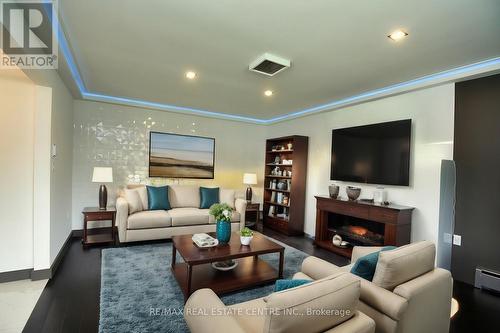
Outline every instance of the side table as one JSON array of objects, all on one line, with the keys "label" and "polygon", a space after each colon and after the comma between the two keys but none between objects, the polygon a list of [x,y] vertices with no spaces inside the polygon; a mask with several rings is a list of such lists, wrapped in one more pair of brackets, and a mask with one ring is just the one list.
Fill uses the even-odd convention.
[{"label": "side table", "polygon": [[[105,210],[101,210],[97,207],[85,207],[82,212],[84,216],[83,235],[82,240],[82,244],[85,246],[97,244],[110,243],[115,244],[115,223],[116,211],[115,207],[109,207]],[[88,234],[88,221],[101,221],[103,220],[111,220],[111,231],[108,233]]]},{"label": "side table", "polygon": [[[250,227],[252,227],[258,225],[260,218],[260,204],[258,203],[247,203],[245,215],[246,222],[245,220],[245,226]],[[255,213],[255,220],[253,221],[248,221],[247,217],[249,212],[251,213]]]}]

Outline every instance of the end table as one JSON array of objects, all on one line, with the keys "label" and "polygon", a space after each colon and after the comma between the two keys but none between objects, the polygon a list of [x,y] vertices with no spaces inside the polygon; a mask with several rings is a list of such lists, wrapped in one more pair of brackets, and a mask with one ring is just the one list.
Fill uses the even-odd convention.
[{"label": "end table", "polygon": [[[245,215],[245,226],[250,227],[252,227],[258,225],[260,217],[260,204],[258,203],[247,203]],[[255,221],[251,221],[247,222],[247,213],[251,212],[249,213],[255,213]]]},{"label": "end table", "polygon": [[[115,207],[109,207],[105,210],[101,210],[97,207],[85,207],[82,212],[84,216],[83,234],[82,243],[85,246],[96,244],[110,243],[115,244],[115,223],[116,211]],[[101,221],[104,220],[111,220],[111,232],[107,233],[88,234],[88,230],[87,226],[89,221]]]}]

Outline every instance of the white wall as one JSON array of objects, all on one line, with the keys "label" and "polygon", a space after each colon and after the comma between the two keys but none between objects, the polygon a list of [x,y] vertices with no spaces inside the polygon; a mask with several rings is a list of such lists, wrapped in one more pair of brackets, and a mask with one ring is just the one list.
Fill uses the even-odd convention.
[{"label": "white wall", "polygon": [[[73,184],[73,229],[83,229],[81,209],[86,206],[98,206],[98,185],[91,182],[93,166],[112,166],[114,174],[114,184],[108,185],[108,204],[114,205],[117,188],[128,183],[128,175],[139,175],[142,182],[150,182],[155,184],[172,183],[173,179],[148,179],[148,152],[149,130],[155,131],[214,137],[216,145],[215,180],[177,180],[182,183],[215,184],[224,187],[244,190],[242,178],[244,172],[256,172],[261,178],[263,170],[265,127],[237,122],[124,106],[95,102],[76,100],[74,104],[74,120],[75,126],[74,137]],[[255,188],[255,201],[262,201],[262,178]]]},{"label": "white wall", "polygon": [[[25,70],[26,75],[37,85],[50,90],[51,97],[48,101],[50,110],[49,121],[39,125],[50,131],[48,135],[48,141],[43,143],[44,154],[43,159],[44,163],[50,163],[47,167],[50,172],[50,187],[49,204],[45,206],[49,209],[50,223],[46,226],[50,229],[42,232],[47,234],[50,240],[36,243],[40,248],[34,247],[34,254],[39,257],[37,262],[44,263],[34,269],[45,269],[53,263],[63,244],[71,232],[72,181],[73,141],[73,97],[61,79],[57,71],[53,70]],[[56,158],[50,158],[50,147],[53,143],[57,146],[57,154]],[[38,234],[34,236],[42,236]]]},{"label": "white wall", "polygon": [[[293,134],[309,136],[308,175],[307,179],[305,232],[314,236],[315,228],[315,195],[328,193],[328,185],[333,183],[330,179],[331,134],[332,129],[411,118],[413,126],[412,131],[410,178],[410,187],[386,186],[389,201],[396,203],[415,207],[412,222],[412,240],[428,239],[437,240],[438,224],[440,163],[442,159],[452,159],[454,118],[454,83],[440,86],[421,90],[341,109],[284,122],[268,127],[267,137],[276,137]],[[374,186],[356,184],[363,188],[361,197],[371,198]],[[350,184],[339,182],[344,191],[340,194],[345,197],[345,186]]]},{"label": "white wall", "polygon": [[0,71],[0,122],[2,126],[0,133],[0,154],[1,158],[0,181],[0,210],[1,214],[0,223],[0,272],[33,268],[33,168],[34,115],[35,85],[19,70]]}]

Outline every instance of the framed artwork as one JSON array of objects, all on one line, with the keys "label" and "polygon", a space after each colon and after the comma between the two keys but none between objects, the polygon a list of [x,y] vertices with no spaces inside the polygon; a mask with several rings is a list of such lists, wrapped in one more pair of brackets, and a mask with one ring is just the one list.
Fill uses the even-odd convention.
[{"label": "framed artwork", "polygon": [[214,179],[215,149],[215,139],[204,137],[155,132],[150,132],[149,149],[149,177],[180,178],[187,178],[210,179]]}]

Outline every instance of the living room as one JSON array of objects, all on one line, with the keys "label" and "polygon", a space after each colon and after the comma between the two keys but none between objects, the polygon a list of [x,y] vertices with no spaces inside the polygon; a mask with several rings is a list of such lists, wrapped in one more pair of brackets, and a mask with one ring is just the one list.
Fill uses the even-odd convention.
[{"label": "living room", "polygon": [[497,255],[499,159],[500,47],[498,41],[500,4],[494,0],[397,3],[393,0],[364,4],[333,1],[252,2],[154,1],[146,5],[140,2],[60,1],[2,1],[2,33],[0,79],[2,178],[2,232],[0,236],[0,332],[206,332],[218,330],[237,332],[279,331],[284,332],[496,332],[495,315],[500,307],[500,263]]}]

